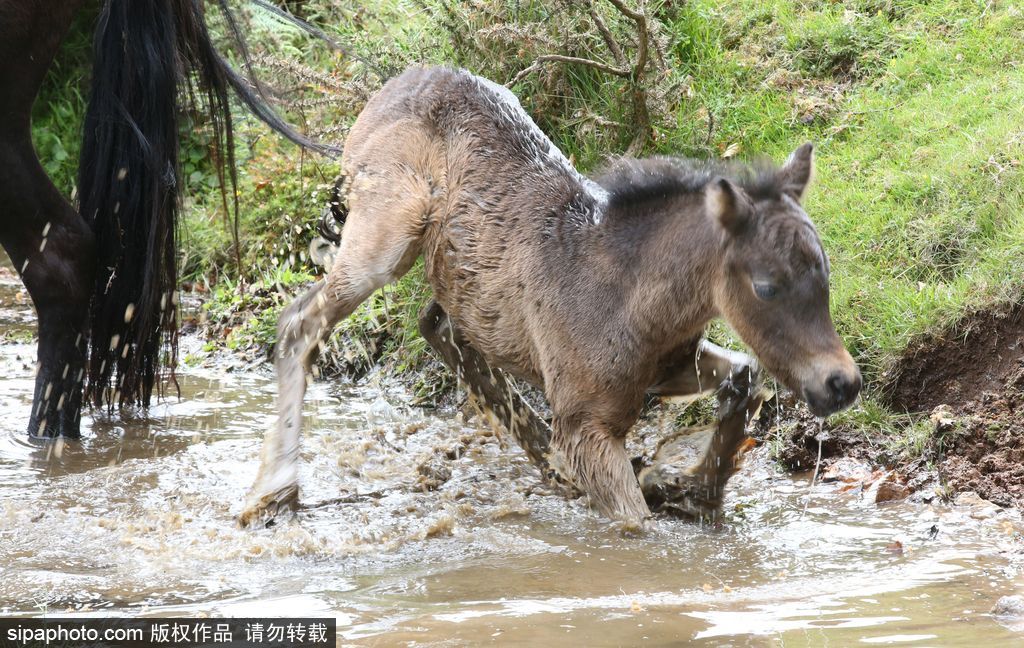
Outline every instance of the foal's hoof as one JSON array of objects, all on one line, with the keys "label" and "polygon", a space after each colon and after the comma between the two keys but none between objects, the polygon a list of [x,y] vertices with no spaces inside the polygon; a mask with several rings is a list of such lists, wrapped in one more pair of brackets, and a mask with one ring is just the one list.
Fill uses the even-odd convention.
[{"label": "foal's hoof", "polygon": [[693,520],[716,519],[722,500],[721,493],[715,493],[714,477],[709,475],[707,484],[704,476],[694,474],[700,456],[711,443],[716,432],[715,425],[696,428],[683,428],[661,440],[652,457],[643,462],[643,467],[637,466],[637,478],[646,503],[652,512]]},{"label": "foal's hoof", "polygon": [[660,463],[640,470],[638,478],[644,497],[651,511],[688,519],[707,521],[714,521],[719,517],[722,501],[722,492],[712,483],[707,483],[703,477],[690,474],[678,465],[670,463]]},{"label": "foal's hoof", "polygon": [[283,514],[294,512],[298,507],[298,487],[295,483],[261,496],[251,492],[247,498],[246,505],[238,519],[239,525],[243,528],[260,528],[272,526],[276,519]]}]

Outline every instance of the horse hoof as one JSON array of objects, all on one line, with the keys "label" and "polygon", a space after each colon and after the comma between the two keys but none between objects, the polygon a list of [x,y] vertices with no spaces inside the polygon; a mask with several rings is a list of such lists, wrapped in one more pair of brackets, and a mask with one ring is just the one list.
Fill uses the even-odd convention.
[{"label": "horse hoof", "polygon": [[616,526],[617,530],[622,537],[627,538],[640,538],[646,536],[653,530],[654,526],[652,517],[645,517],[643,518],[617,521]]},{"label": "horse hoof", "polygon": [[651,511],[676,517],[698,521],[714,521],[719,517],[723,495],[714,484],[706,483],[703,478],[689,474],[671,463],[660,463],[644,469],[638,475],[642,493]]},{"label": "horse hoof", "polygon": [[246,505],[238,519],[239,526],[243,528],[264,528],[272,526],[280,516],[292,513],[298,508],[298,486],[293,484],[260,496],[252,494],[248,497]]}]

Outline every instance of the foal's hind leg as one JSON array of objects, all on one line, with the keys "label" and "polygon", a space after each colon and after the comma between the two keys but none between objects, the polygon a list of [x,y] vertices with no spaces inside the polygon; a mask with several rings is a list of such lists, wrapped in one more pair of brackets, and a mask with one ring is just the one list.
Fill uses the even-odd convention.
[{"label": "foal's hind leg", "polygon": [[707,448],[694,466],[685,469],[670,458],[656,457],[656,463],[640,472],[639,479],[646,501],[655,510],[665,510],[701,519],[716,517],[722,501],[725,485],[737,469],[740,450],[745,440],[747,424],[756,414],[767,394],[759,386],[759,369],[753,357],[724,349],[703,340],[697,355],[667,380],[652,388],[649,393],[665,396],[687,396],[716,391],[719,402],[718,423]]},{"label": "foal's hind leg", "polygon": [[376,290],[406,273],[419,253],[420,226],[418,217],[400,221],[401,212],[393,212],[390,216],[353,212],[345,229],[342,242],[329,275],[287,308],[279,318],[275,357],[278,385],[278,420],[275,428],[266,434],[261,454],[261,468],[238,521],[245,527],[273,517],[280,511],[293,508],[298,498],[297,476],[303,400],[311,365],[321,345],[341,319],[349,315]]},{"label": "foal's hind leg", "polygon": [[551,429],[508,381],[502,372],[492,370],[483,357],[452,324],[447,314],[436,301],[431,301],[420,315],[419,328],[424,338],[440,355],[447,366],[454,371],[472,396],[484,410],[493,414],[507,431],[512,434],[531,460],[540,470],[545,479],[559,480],[559,476],[549,463]]}]

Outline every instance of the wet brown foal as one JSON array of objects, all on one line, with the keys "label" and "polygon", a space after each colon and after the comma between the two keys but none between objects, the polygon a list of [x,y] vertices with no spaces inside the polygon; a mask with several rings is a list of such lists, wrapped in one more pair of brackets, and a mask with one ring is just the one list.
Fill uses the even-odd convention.
[{"label": "wet brown foal", "polygon": [[[278,325],[277,361],[280,421],[264,442],[261,469],[240,520],[248,525],[295,503],[302,405],[310,363],[326,335],[374,291],[404,275],[421,254],[435,298],[420,320],[423,334],[481,403],[516,437],[535,465],[576,485],[608,517],[636,522],[650,515],[648,501],[684,500],[694,514],[711,514],[718,508],[750,415],[760,405],[755,361],[700,340],[710,319],[724,316],[770,372],[822,416],[850,405],[861,389],[860,373],[836,333],[829,315],[829,265],[819,237],[799,202],[812,173],[812,146],[800,146],[781,168],[755,169],[666,158],[619,160],[594,180],[581,175],[541,132],[507,89],[459,70],[415,67],[389,82],[367,105],[350,132],[343,158],[348,215],[329,275],[285,310]],[[685,396],[718,390],[721,422],[704,456],[693,469],[670,476],[659,470],[644,472],[642,489],[624,449],[624,437],[637,418],[646,395]],[[503,371],[542,388],[554,413],[550,427],[522,400]]]}]

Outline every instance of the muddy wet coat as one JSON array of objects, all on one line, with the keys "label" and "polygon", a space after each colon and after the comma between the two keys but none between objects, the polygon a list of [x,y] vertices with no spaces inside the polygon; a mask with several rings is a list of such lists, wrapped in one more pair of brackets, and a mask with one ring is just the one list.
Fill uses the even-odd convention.
[{"label": "muddy wet coat", "polygon": [[[581,176],[535,125],[507,89],[465,72],[443,68],[414,68],[389,82],[368,104],[349,133],[342,164],[349,212],[338,252],[328,277],[285,311],[280,322],[277,355],[281,419],[265,443],[262,470],[241,519],[247,523],[293,502],[304,379],[319,341],[374,290],[402,276],[422,253],[437,305],[421,325],[425,336],[503,423],[531,416],[508,386],[495,392],[493,366],[542,387],[554,413],[551,431],[529,424],[540,445],[552,444],[555,463],[607,516],[636,521],[650,514],[623,448],[623,438],[638,416],[646,391],[669,395],[707,391],[751,364],[704,344],[704,365],[713,375],[700,379],[697,352],[704,325],[727,308],[740,311],[727,262],[757,241],[740,240],[763,219],[787,216],[800,222],[782,253],[816,269],[826,282],[824,299],[813,314],[824,345],[807,351],[775,332],[749,331],[755,349],[772,344],[781,347],[770,359],[811,354],[844,382],[830,409],[846,406],[859,391],[860,377],[827,318],[827,264],[814,230],[796,202],[810,174],[810,146],[803,147],[784,169],[725,180],[728,169],[669,159],[621,160],[596,181]],[[768,364],[790,386],[798,374],[789,358]],[[462,349],[473,350],[476,380],[468,380]],[[738,311],[731,319],[744,325],[752,316]],[[739,444],[732,433],[726,450]],[[714,457],[713,466],[733,458]],[[443,317],[448,333],[437,330]]]}]

